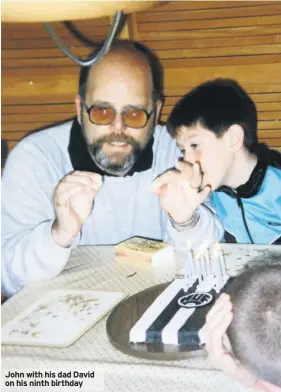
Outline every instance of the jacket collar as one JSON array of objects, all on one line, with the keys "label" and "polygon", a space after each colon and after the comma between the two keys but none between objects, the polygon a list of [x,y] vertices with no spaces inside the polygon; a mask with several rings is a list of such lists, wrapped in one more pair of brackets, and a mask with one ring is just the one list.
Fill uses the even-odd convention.
[{"label": "jacket collar", "polygon": [[257,163],[249,178],[247,182],[241,185],[237,188],[233,189],[227,186],[222,186],[215,191],[219,192],[223,192],[227,194],[232,197],[239,198],[249,198],[255,196],[259,191],[263,182],[268,166],[271,165],[275,167],[281,167],[281,154],[276,151],[270,149],[264,144],[259,144],[256,149],[255,152],[257,156]]},{"label": "jacket collar", "polygon": [[[70,139],[68,149],[69,154],[72,165],[74,170],[85,171],[93,172],[101,175],[112,176],[118,177],[117,176],[107,173],[98,167],[95,163],[91,156],[84,138],[81,127],[76,118],[73,123],[71,128],[70,135]],[[153,137],[140,157],[133,167],[126,175],[132,176],[136,172],[140,172],[148,170],[152,167],[153,157]]]}]

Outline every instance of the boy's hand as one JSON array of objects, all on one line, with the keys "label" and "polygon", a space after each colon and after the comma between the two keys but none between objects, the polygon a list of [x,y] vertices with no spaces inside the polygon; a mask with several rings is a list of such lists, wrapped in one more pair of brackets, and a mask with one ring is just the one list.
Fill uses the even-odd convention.
[{"label": "boy's hand", "polygon": [[211,362],[217,367],[226,373],[229,374],[236,370],[237,364],[231,353],[231,347],[227,337],[226,332],[232,320],[232,305],[230,301],[230,297],[226,294],[222,294],[208,313],[206,317],[206,322],[200,333],[205,337],[206,343],[206,349],[209,355]]},{"label": "boy's hand", "polygon": [[206,339],[206,349],[213,364],[219,369],[239,382],[246,386],[254,386],[257,378],[254,376],[235,359],[231,351],[231,346],[228,338],[226,332],[233,318],[232,310],[232,306],[229,295],[225,294],[222,294],[208,313],[206,317],[206,322],[199,334]]},{"label": "boy's hand", "polygon": [[202,191],[200,188],[202,181],[202,175],[199,163],[192,165],[186,162],[179,162],[177,165],[177,170],[170,170],[159,176],[152,184],[152,191],[159,196],[161,206],[171,217],[176,223],[183,223],[189,220],[198,207],[209,195],[211,188],[207,185]]}]

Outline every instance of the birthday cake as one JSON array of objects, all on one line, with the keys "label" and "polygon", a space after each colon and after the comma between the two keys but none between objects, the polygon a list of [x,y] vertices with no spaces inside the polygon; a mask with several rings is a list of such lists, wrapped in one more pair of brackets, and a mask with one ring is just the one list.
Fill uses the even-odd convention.
[{"label": "birthday cake", "polygon": [[213,266],[217,273],[210,273],[200,274],[194,269],[189,271],[189,275],[188,279],[176,279],[170,284],[166,288],[156,299],[148,309],[144,313],[130,331],[129,343],[163,344],[182,345],[186,345],[196,349],[203,343],[199,337],[199,332],[205,322],[205,318],[207,313],[210,309],[220,292],[224,290],[226,284],[229,280],[225,270],[219,273],[215,262]]}]

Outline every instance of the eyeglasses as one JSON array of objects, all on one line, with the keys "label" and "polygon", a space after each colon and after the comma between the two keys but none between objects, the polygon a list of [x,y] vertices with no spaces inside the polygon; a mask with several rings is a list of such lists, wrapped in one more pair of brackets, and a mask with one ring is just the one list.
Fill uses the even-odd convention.
[{"label": "eyeglasses", "polygon": [[[89,119],[93,124],[100,125],[108,125],[112,123],[117,115],[117,112],[114,107],[102,105],[93,105],[89,107],[83,102],[89,117]],[[124,110],[120,113],[122,118],[123,123],[128,127],[138,129],[145,127],[149,119],[155,110],[154,106],[151,112],[145,111],[147,110],[134,108],[133,107]]]}]

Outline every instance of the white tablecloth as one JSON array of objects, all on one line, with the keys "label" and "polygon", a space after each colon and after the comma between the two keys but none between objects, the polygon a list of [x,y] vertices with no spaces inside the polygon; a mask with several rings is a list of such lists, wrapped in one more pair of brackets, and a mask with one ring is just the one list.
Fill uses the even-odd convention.
[{"label": "white tablecloth", "polygon": [[[106,332],[107,315],[101,320],[70,347],[61,349],[55,348],[2,345],[2,377],[11,369],[19,369],[45,370],[51,367],[61,371],[67,366],[74,368],[81,369],[90,367],[97,372],[104,371],[104,390],[117,392],[166,391],[192,392],[196,391],[213,392],[231,392],[248,390],[234,382],[213,368],[206,358],[193,358],[175,361],[167,361],[147,360],[129,356],[115,349],[109,342]],[[84,289],[114,291],[121,291],[131,295],[156,284],[171,280],[172,270],[154,271],[150,266],[142,267],[131,264],[119,264],[115,261],[112,247],[79,247],[73,251],[70,261],[62,273],[52,280],[41,282],[25,288],[7,301],[2,306],[2,325],[11,319],[49,291],[55,289]],[[246,261],[254,257],[259,257],[266,261],[268,253],[268,247],[243,246],[224,246],[228,268],[231,273],[236,273]],[[29,388],[14,387],[12,392],[23,391],[32,392],[39,391],[44,392],[44,387],[36,388]],[[75,392],[82,389],[61,387],[61,391]],[[280,247],[271,247],[280,252]]]}]

